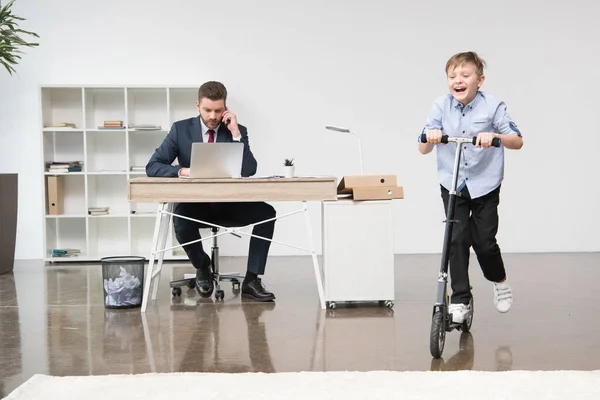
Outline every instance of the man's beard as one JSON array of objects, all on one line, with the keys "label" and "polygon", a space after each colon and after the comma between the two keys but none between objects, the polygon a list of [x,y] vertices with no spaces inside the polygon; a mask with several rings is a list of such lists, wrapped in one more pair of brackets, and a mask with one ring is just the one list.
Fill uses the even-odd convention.
[{"label": "man's beard", "polygon": [[205,125],[210,128],[216,128],[216,126],[218,126],[219,121],[215,119],[216,120],[205,120],[204,118],[200,117]]}]

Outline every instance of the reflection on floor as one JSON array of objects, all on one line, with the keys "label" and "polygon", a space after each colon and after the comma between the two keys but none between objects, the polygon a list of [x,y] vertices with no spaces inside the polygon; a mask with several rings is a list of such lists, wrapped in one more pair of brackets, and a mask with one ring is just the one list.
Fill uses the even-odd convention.
[{"label": "reflection on floor", "polygon": [[[431,312],[435,294],[439,257],[434,255],[396,256],[396,301],[393,311],[375,304],[350,304],[326,311],[320,310],[310,257],[272,257],[264,283],[277,294],[277,303],[263,304],[243,301],[226,286],[224,302],[199,298],[193,291],[176,300],[172,298],[168,282],[194,270],[187,264],[166,264],[157,302],[150,305],[145,315],[136,310],[116,310],[104,308],[100,265],[55,264],[44,267],[40,263],[19,261],[14,273],[0,276],[0,398],[37,373],[57,375],[120,374],[181,371],[232,372],[275,372],[353,370],[456,370],[467,369],[497,371],[515,370],[598,369],[600,325],[595,317],[600,295],[594,284],[600,277],[600,254],[528,254],[505,256],[515,296],[514,308],[506,316],[496,312],[493,305],[491,285],[484,280],[475,260],[471,272],[476,302],[476,310],[471,333],[452,332],[448,336],[442,360],[432,360],[428,347]],[[222,269],[244,268],[245,258],[223,258]]]}]

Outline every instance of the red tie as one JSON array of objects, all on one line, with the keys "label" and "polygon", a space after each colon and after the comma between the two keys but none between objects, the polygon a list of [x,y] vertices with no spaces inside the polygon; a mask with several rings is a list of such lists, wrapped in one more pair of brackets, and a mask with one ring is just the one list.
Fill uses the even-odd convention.
[{"label": "red tie", "polygon": [[213,129],[209,129],[207,132],[209,136],[209,138],[208,142],[210,143],[214,143],[214,133],[215,133]]}]

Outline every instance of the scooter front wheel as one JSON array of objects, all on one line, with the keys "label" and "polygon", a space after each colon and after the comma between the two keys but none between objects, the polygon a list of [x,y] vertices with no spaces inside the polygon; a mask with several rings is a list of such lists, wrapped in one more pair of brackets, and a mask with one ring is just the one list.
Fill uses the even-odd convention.
[{"label": "scooter front wheel", "polygon": [[432,357],[436,358],[440,358],[443,352],[445,343],[446,332],[446,328],[444,318],[444,313],[441,311],[437,311],[433,313],[432,319],[430,337],[430,350]]}]

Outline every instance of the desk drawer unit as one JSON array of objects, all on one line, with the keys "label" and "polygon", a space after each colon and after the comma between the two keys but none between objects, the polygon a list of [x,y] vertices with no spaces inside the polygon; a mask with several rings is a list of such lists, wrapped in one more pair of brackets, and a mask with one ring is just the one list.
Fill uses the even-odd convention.
[{"label": "desk drawer unit", "polygon": [[395,296],[394,273],[394,252],[392,207],[391,200],[358,201],[346,200],[322,201],[322,218],[323,274],[325,298],[326,302],[369,301],[393,301]]}]

